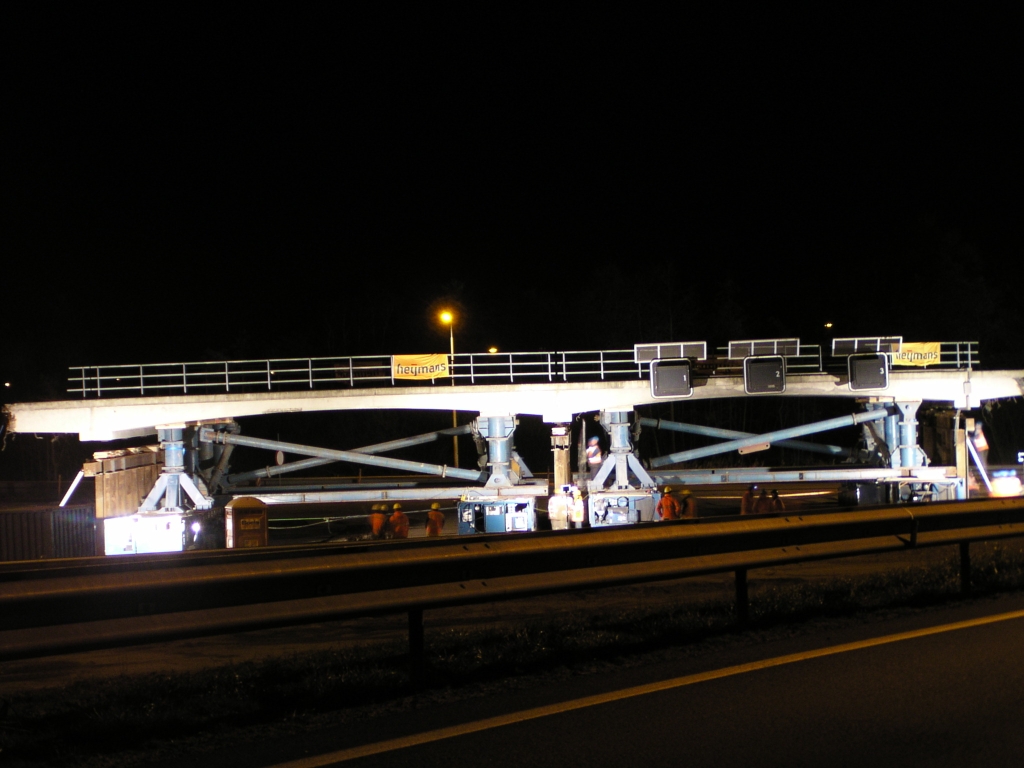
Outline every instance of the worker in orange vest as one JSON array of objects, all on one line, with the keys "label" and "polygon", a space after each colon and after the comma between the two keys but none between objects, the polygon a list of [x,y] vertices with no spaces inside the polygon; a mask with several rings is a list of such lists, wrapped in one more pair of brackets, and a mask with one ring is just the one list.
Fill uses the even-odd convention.
[{"label": "worker in orange vest", "polygon": [[430,510],[427,515],[426,524],[426,536],[431,537],[440,536],[445,522],[444,514],[440,510],[440,504],[434,501],[431,505]]},{"label": "worker in orange vest", "polygon": [[391,538],[398,539],[404,539],[408,538],[409,530],[409,520],[407,516],[403,511],[400,503],[393,504],[393,513],[389,520],[389,527]]},{"label": "worker in orange vest", "polygon": [[771,511],[775,513],[781,513],[785,511],[785,505],[782,499],[780,498],[777,490],[773,489],[771,493]]},{"label": "worker in orange vest", "polygon": [[671,487],[666,487],[661,498],[658,503],[656,509],[662,521],[678,520],[681,516],[682,510],[679,501],[673,496]]},{"label": "worker in orange vest", "polygon": [[758,489],[757,485],[753,484],[748,487],[741,500],[740,515],[748,515],[754,513],[754,492]]},{"label": "worker in orange vest", "polygon": [[681,508],[681,516],[688,519],[697,518],[697,506],[696,501],[689,489],[684,489],[681,493],[682,497]]},{"label": "worker in orange vest", "polygon": [[771,499],[768,497],[767,490],[762,488],[760,494],[754,503],[753,513],[758,514],[766,514],[772,512],[772,506]]},{"label": "worker in orange vest", "polygon": [[371,538],[376,539],[380,539],[384,537],[387,520],[386,507],[382,504],[373,504],[369,516],[369,520],[371,531]]}]

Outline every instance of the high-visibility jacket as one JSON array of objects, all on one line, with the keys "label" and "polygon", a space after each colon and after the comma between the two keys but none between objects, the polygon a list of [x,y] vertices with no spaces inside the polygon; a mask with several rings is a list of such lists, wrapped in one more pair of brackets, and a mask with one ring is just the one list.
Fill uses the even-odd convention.
[{"label": "high-visibility jacket", "polygon": [[548,515],[550,520],[561,522],[569,519],[570,511],[572,504],[572,498],[563,494],[557,494],[549,498],[548,503]]},{"label": "high-visibility jacket", "polygon": [[439,510],[430,510],[427,515],[426,526],[426,536],[440,536],[445,520],[444,514]]},{"label": "high-visibility jacket", "polygon": [[664,494],[661,498],[657,506],[657,510],[662,520],[676,520],[681,518],[681,507],[679,502],[675,497],[670,494]]},{"label": "high-visibility jacket", "polygon": [[687,518],[697,518],[697,504],[695,498],[691,495],[686,495],[683,500],[682,505],[682,517]]},{"label": "high-visibility jacket", "polygon": [[990,450],[983,429],[979,427],[975,429],[975,430],[972,436],[973,445],[978,452]]},{"label": "high-visibility jacket", "polygon": [[762,489],[761,493],[754,503],[753,508],[753,512],[756,514],[766,514],[771,512],[771,501],[767,494],[766,490]]},{"label": "high-visibility jacket", "polygon": [[371,535],[375,538],[380,538],[383,536],[387,520],[387,516],[384,512],[376,511],[369,514],[369,520],[371,528]]},{"label": "high-visibility jacket", "polygon": [[741,501],[740,515],[748,515],[754,513],[754,497],[752,491],[748,489],[744,494]]},{"label": "high-visibility jacket", "polygon": [[569,509],[570,518],[573,523],[581,524],[584,522],[585,514],[584,506],[582,498],[574,497],[571,505]]},{"label": "high-visibility jacket", "polygon": [[404,539],[408,538],[409,530],[409,520],[406,514],[400,510],[396,510],[391,516],[389,520],[389,527],[392,538],[399,539]]}]

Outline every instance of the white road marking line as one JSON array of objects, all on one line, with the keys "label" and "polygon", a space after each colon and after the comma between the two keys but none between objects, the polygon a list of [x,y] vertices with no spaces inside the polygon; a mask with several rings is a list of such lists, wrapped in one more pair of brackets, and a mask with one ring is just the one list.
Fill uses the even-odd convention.
[{"label": "white road marking line", "polygon": [[318,768],[358,758],[424,744],[589,707],[760,670],[892,643],[1015,619],[1024,618],[1024,610],[1012,612],[869,639],[747,663],[597,695],[521,711],[473,722],[351,748],[280,764],[271,768]]}]

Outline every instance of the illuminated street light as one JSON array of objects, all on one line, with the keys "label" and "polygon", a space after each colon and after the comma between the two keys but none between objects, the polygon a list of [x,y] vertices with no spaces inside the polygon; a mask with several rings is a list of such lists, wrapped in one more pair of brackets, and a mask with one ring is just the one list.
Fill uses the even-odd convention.
[{"label": "illuminated street light", "polygon": [[[452,386],[455,386],[455,379],[454,370],[455,362],[454,358],[455,354],[454,349],[454,315],[450,310],[445,310],[440,313],[439,318],[441,322],[449,327],[450,333],[450,354],[449,373],[451,380]],[[458,467],[459,463],[458,448],[458,436],[453,434],[454,462],[453,466]],[[452,414],[452,424],[453,428],[458,427],[457,418],[457,411],[453,409]]]},{"label": "illuminated street light", "polygon": [[488,348],[488,352],[491,354],[496,354],[498,351],[497,347],[492,346]]}]

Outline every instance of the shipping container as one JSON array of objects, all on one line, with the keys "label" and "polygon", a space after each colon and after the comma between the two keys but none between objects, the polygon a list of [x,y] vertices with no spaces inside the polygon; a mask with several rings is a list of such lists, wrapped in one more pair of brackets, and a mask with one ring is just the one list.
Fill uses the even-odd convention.
[{"label": "shipping container", "polygon": [[95,507],[91,505],[34,509],[0,510],[0,561],[28,560],[94,556],[96,552],[96,522]]}]

